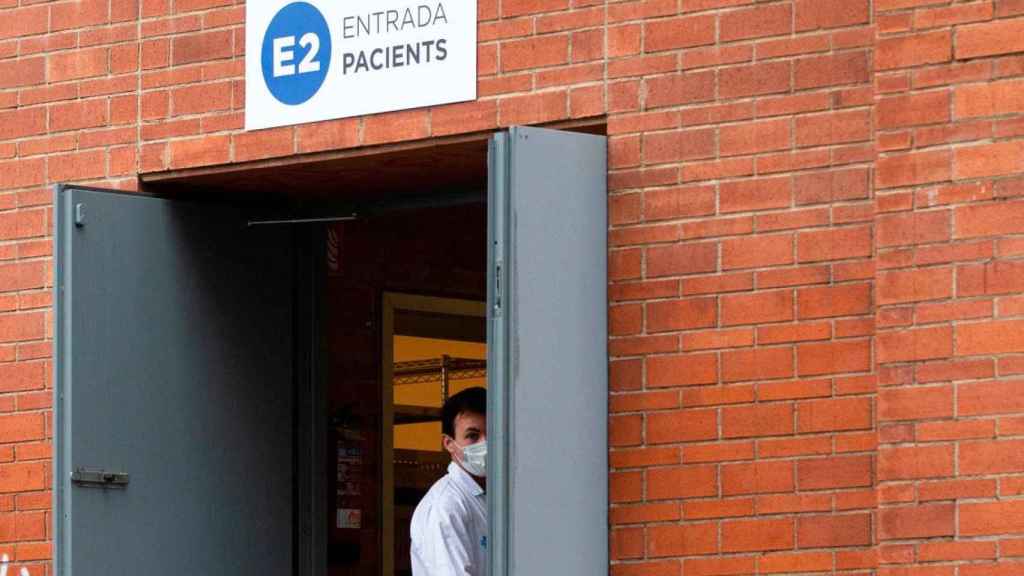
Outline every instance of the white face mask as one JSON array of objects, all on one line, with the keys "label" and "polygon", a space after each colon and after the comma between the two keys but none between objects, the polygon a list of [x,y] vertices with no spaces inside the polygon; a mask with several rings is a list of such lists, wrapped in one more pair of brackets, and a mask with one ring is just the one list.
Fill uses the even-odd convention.
[{"label": "white face mask", "polygon": [[479,477],[486,477],[487,444],[485,440],[468,446],[460,447],[463,455],[461,464],[466,471],[472,475]]}]

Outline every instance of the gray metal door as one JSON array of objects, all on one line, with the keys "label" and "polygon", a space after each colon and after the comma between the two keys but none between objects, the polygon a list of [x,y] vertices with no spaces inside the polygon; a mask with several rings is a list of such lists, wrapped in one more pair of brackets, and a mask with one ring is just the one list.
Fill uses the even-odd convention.
[{"label": "gray metal door", "polygon": [[605,137],[532,128],[513,128],[494,137],[491,143],[489,200],[492,279],[489,288],[489,326],[488,491],[491,534],[489,548],[492,576],[533,576],[543,574],[582,576],[608,573],[607,416],[607,250],[606,141]]},{"label": "gray metal door", "polygon": [[55,389],[55,568],[60,576],[288,575],[292,572],[293,435],[291,244],[287,231],[270,227],[246,229],[244,220],[232,211],[106,191],[61,186],[55,197],[56,306]]}]

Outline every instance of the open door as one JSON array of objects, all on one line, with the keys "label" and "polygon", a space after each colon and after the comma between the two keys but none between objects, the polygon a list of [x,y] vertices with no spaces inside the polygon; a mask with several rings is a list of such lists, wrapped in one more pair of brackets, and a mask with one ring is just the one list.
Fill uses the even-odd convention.
[{"label": "open door", "polygon": [[489,326],[488,488],[491,576],[529,576],[541,574],[580,576],[608,573],[607,404],[607,251],[606,138],[599,136],[532,128],[514,128],[496,135],[491,142],[489,184],[490,237]]},{"label": "open door", "polygon": [[56,306],[55,357],[55,570],[60,576],[103,576],[145,574],[149,576],[287,574],[293,573],[293,410],[292,241],[287,227],[247,228],[241,215],[231,210],[136,195],[64,186],[55,195]]}]

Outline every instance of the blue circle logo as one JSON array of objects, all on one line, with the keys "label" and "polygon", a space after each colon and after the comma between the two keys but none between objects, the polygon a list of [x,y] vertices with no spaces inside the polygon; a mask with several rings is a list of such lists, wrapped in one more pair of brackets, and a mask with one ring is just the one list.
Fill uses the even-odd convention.
[{"label": "blue circle logo", "polygon": [[286,105],[297,105],[306,102],[316,94],[325,80],[330,65],[332,49],[331,37],[326,20],[317,8],[306,2],[298,1],[285,6],[273,18],[264,36],[261,58],[263,75],[266,85],[275,98]]}]

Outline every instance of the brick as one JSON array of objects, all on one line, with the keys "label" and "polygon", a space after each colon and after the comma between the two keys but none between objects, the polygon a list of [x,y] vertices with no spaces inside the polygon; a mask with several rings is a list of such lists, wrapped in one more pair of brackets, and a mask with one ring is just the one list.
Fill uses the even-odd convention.
[{"label": "brick", "polygon": [[952,177],[952,157],[948,150],[931,151],[889,155],[878,159],[876,170],[876,185],[880,188],[888,188],[946,181]]},{"label": "brick", "polygon": [[716,271],[718,264],[718,249],[715,243],[700,243],[698,244],[683,244],[661,247],[654,247],[647,249],[647,273],[649,277],[656,277],[682,275]]},{"label": "brick", "polygon": [[921,29],[946,26],[973,22],[991,19],[993,14],[992,4],[988,2],[976,2],[971,4],[917,11],[915,15],[915,28]]},{"label": "brick", "polygon": [[726,182],[720,184],[719,197],[719,208],[722,213],[730,213],[790,207],[792,201],[793,191],[792,180],[786,176],[775,178],[764,178]]},{"label": "brick", "polygon": [[505,42],[501,44],[501,67],[503,72],[509,72],[565,64],[569,62],[569,35],[550,35]]},{"label": "brick", "polygon": [[1024,262],[1014,261],[997,261],[985,264],[962,266],[957,268],[957,293],[958,297],[989,295],[1016,294],[1024,291]]},{"label": "brick", "polygon": [[56,82],[88,78],[103,75],[108,72],[108,50],[104,48],[94,48],[90,49],[64,52],[48,56],[47,61],[47,78],[49,82]]},{"label": "brick", "polygon": [[29,413],[0,416],[0,443],[19,442],[34,440],[41,440],[45,438],[45,420],[42,413]]},{"label": "brick", "polygon": [[293,130],[290,126],[275,129],[244,133],[233,135],[234,161],[241,162],[266,158],[286,156],[293,152]]},{"label": "brick", "polygon": [[714,186],[689,186],[666,189],[645,191],[643,195],[643,216],[646,221],[701,216],[713,214],[716,208],[716,194]]},{"label": "brick", "polygon": [[916,212],[908,214],[896,214],[878,217],[877,221],[876,246],[881,247],[901,246],[946,241],[951,237],[951,212],[947,210],[936,210],[938,211]]},{"label": "brick", "polygon": [[866,546],[871,544],[871,514],[858,514],[803,516],[799,517],[797,522],[797,548],[830,548],[854,546]]},{"label": "brick", "polygon": [[728,438],[786,435],[793,433],[793,408],[791,404],[783,403],[737,407],[727,407],[722,409],[722,423],[723,437]]},{"label": "brick", "polygon": [[953,388],[949,386],[920,387],[889,389],[884,389],[879,392],[878,403],[878,417],[879,421],[898,420],[921,420],[933,418],[944,418],[953,416]]},{"label": "brick", "polygon": [[877,126],[882,129],[888,129],[948,122],[950,118],[949,108],[950,94],[947,90],[936,91],[897,96],[881,99],[877,106]]},{"label": "brick", "polygon": [[863,141],[868,140],[871,135],[871,116],[868,110],[856,110],[854,111],[836,112],[818,115],[800,116],[796,118],[796,145],[799,147],[827,145]]},{"label": "brick", "polygon": [[792,31],[792,6],[788,4],[775,4],[732,11],[722,14],[719,25],[719,41],[724,42],[787,34]]},{"label": "brick", "polygon": [[646,93],[644,101],[648,109],[710,101],[714,99],[716,82],[714,72],[698,72],[685,74],[674,74],[645,79]]},{"label": "brick", "polygon": [[178,116],[231,109],[232,94],[231,82],[222,82],[220,83],[194,85],[176,89],[171,92],[172,115]]},{"label": "brick", "polygon": [[792,235],[756,236],[727,240],[722,243],[722,264],[723,270],[761,267],[786,264],[791,264],[794,260],[794,244]]},{"label": "brick", "polygon": [[708,158],[714,155],[715,142],[713,130],[696,130],[687,132],[681,131],[666,133],[645,134],[643,138],[644,154],[644,164],[651,164]]},{"label": "brick", "polygon": [[[429,135],[429,129],[428,125],[429,115],[426,110],[409,110],[380,115],[375,115],[364,119],[363,134],[363,145],[423,138]],[[562,98],[558,100],[564,107],[565,102]]]},{"label": "brick", "polygon": [[953,293],[953,269],[948,267],[928,268],[912,270],[883,272],[878,274],[877,289],[877,300],[879,305],[885,305],[950,298]]},{"label": "brick", "polygon": [[868,197],[868,170],[860,168],[829,171],[806,174],[800,174],[794,177],[794,189],[796,204],[801,205],[834,202],[834,201],[862,199]]},{"label": "brick", "polygon": [[877,70],[885,70],[946,62],[952,58],[952,34],[948,31],[933,32],[890,38],[880,39],[877,44],[876,63]]},{"label": "brick", "polygon": [[860,84],[868,81],[870,71],[868,53],[863,51],[855,51],[800,59],[795,62],[794,68],[795,88],[799,90],[804,89],[851,84]]},{"label": "brick", "polygon": [[627,446],[640,444],[643,438],[643,419],[641,415],[622,415],[609,417],[609,446]]},{"label": "brick", "polygon": [[647,498],[651,500],[690,498],[709,496],[714,496],[718,494],[718,474],[715,466],[682,466],[676,467],[651,469],[647,471]]},{"label": "brick", "polygon": [[763,555],[758,558],[758,569],[760,574],[790,574],[807,572],[830,571],[833,565],[833,558],[831,553],[825,552],[814,552],[812,553],[782,553]]},{"label": "brick", "polygon": [[851,372],[861,372],[870,370],[871,364],[871,346],[869,340],[856,340],[850,341],[845,340],[829,342],[801,344],[797,347],[798,371],[799,376],[810,376]]},{"label": "brick", "polygon": [[798,32],[810,30],[836,28],[868,23],[870,15],[869,4],[868,0],[797,0],[795,8],[795,27]]},{"label": "brick", "polygon": [[644,52],[653,52],[705,45],[714,43],[716,30],[715,15],[699,15],[648,22],[644,26]]},{"label": "brick", "polygon": [[979,438],[991,438],[995,436],[995,422],[990,420],[966,420],[966,421],[918,423],[916,427],[916,439],[921,442],[957,440]]},{"label": "brick", "polygon": [[1024,160],[1021,156],[1024,152],[1024,140],[1017,140],[959,148],[954,151],[954,178],[963,179],[1007,175],[1024,171]]},{"label": "brick", "polygon": [[5,11],[5,25],[0,32],[0,40],[43,33],[47,32],[49,21],[49,9],[45,6],[28,6]]},{"label": "brick", "polygon": [[218,30],[214,31],[176,36],[172,40],[172,64],[177,66],[192,63],[209,61],[231,57],[234,52],[234,34],[232,30]]},{"label": "brick", "polygon": [[956,355],[961,356],[1007,353],[1024,351],[1024,320],[1009,320],[957,325],[956,331]]},{"label": "brick", "polygon": [[[358,144],[359,122],[351,119],[301,125],[296,128],[297,151],[301,153],[313,152],[325,150],[352,147]],[[438,120],[439,110],[434,110],[432,119]],[[444,126],[444,120],[440,118],[439,123]]]},{"label": "brick", "polygon": [[93,26],[109,22],[109,0],[79,0],[75,2],[56,4],[51,11],[51,22],[50,26],[51,32],[68,29]]},{"label": "brick", "polygon": [[683,463],[696,463],[719,462],[753,459],[754,447],[752,442],[735,442],[726,444],[720,443],[686,446],[683,456]]},{"label": "brick", "polygon": [[41,490],[48,487],[45,470],[46,463],[41,462],[0,465],[0,493],[25,492],[35,490]]},{"label": "brick", "polygon": [[716,326],[717,306],[714,298],[693,298],[677,300],[653,302],[646,304],[647,316],[647,331],[656,332],[698,328]]},{"label": "brick", "polygon": [[47,129],[47,108],[37,107],[0,112],[0,140],[11,140],[45,133]]},{"label": "brick", "polygon": [[955,91],[954,106],[955,113],[957,118],[972,118],[1010,114],[1024,112],[1024,80],[1015,79],[1007,81],[957,86]]},{"label": "brick", "polygon": [[799,290],[797,294],[798,315],[799,319],[821,318],[869,313],[871,304],[871,286],[867,284],[849,284],[851,285],[832,286],[808,288]]},{"label": "brick", "polygon": [[915,310],[917,324],[933,323],[954,320],[989,318],[993,316],[992,300],[980,300],[978,301],[957,301],[937,303],[919,304]]},{"label": "brick", "polygon": [[683,503],[683,517],[688,520],[733,517],[752,516],[754,512],[754,500],[750,498],[732,498],[716,500],[691,500]]},{"label": "brick", "polygon": [[743,552],[792,549],[794,545],[794,521],[790,519],[771,519],[767,520],[742,520],[722,522],[722,543],[721,547],[723,552]]},{"label": "brick", "polygon": [[17,60],[0,61],[0,89],[12,88],[42,84],[46,79],[46,58],[22,58]]},{"label": "brick", "polygon": [[721,324],[725,326],[784,321],[793,320],[793,304],[794,300],[792,291],[784,290],[780,291],[764,292],[755,294],[731,295],[721,297]]},{"label": "brick", "polygon": [[722,353],[722,361],[721,377],[723,382],[732,382],[784,378],[793,376],[793,358],[792,349],[788,347],[779,348],[759,348],[751,350],[735,350]]},{"label": "brick", "polygon": [[230,138],[226,136],[207,136],[202,138],[172,141],[170,145],[170,167],[175,168],[226,163],[230,156]]},{"label": "brick", "polygon": [[963,475],[986,475],[1003,473],[1024,472],[1024,440],[1010,441],[1005,440],[990,442],[965,442],[961,443],[958,454],[958,472]]},{"label": "brick", "polygon": [[1020,201],[1010,202],[1001,202],[960,207],[954,211],[954,238],[971,238],[1024,232],[1024,202]]},{"label": "brick", "polygon": [[801,433],[868,429],[872,428],[872,409],[870,400],[866,398],[846,398],[840,399],[811,400],[798,403],[797,410],[797,418],[798,422],[797,431]]},{"label": "brick", "polygon": [[910,361],[951,357],[953,344],[951,327],[945,326],[938,327],[880,333],[877,337],[877,358],[879,363]]},{"label": "brick", "polygon": [[795,487],[793,468],[793,463],[788,461],[764,462],[731,464],[722,466],[722,494],[726,496],[735,495],[758,494],[793,491]]},{"label": "brick", "polygon": [[750,385],[742,385],[738,386],[722,386],[700,387],[682,390],[682,403],[684,407],[713,406],[747,403],[754,401],[754,388]]},{"label": "brick", "polygon": [[956,59],[965,59],[1024,51],[1024,17],[1006,20],[999,20],[991,22],[958,27],[956,33]]},{"label": "brick", "polygon": [[563,10],[569,7],[569,0],[508,0],[501,4],[501,16],[505,18],[535,14],[546,12],[553,12]]},{"label": "brick", "polygon": [[844,259],[870,256],[872,249],[872,235],[869,227],[844,227],[818,231],[801,232],[798,236],[797,253],[799,262],[809,262]]},{"label": "brick", "polygon": [[48,160],[48,176],[51,182],[68,182],[88,180],[105,176],[106,172],[106,153],[102,150],[59,155],[51,155]]},{"label": "brick", "polygon": [[948,477],[953,475],[954,467],[953,446],[943,445],[918,446],[880,449],[878,455],[878,481],[907,480]]},{"label": "brick", "polygon": [[974,536],[1020,534],[1024,533],[1024,499],[989,503],[962,503],[959,507],[959,535],[964,536]]},{"label": "brick", "polygon": [[940,504],[936,505],[921,505],[906,507],[882,508],[879,512],[879,539],[884,540],[936,537],[953,535],[955,531],[955,506],[951,504]]},{"label": "brick", "polygon": [[[791,64],[787,62],[770,62],[750,65],[721,68],[719,72],[719,97],[724,98],[736,98],[785,92],[790,89]],[[798,71],[797,76],[799,84],[800,75]]]},{"label": "brick", "polygon": [[[718,548],[718,523],[703,523],[678,526],[656,526],[648,529],[648,556],[653,557],[685,556],[714,553]],[[650,574],[648,570],[643,574]]]},{"label": "brick", "polygon": [[669,412],[658,412],[647,414],[645,441],[652,444],[683,442],[714,439],[718,437],[718,419],[715,410],[694,409]]},{"label": "brick", "polygon": [[854,456],[850,457],[839,457],[798,460],[798,481],[800,490],[822,490],[840,488],[868,487],[872,485],[873,479],[873,471],[872,458],[868,456]]},{"label": "brick", "polygon": [[923,483],[918,486],[918,497],[920,501],[952,500],[957,499],[980,498],[993,498],[996,494],[996,481],[985,479],[968,479],[966,480],[949,480]]},{"label": "brick", "polygon": [[772,120],[763,122],[752,122],[724,127],[720,129],[719,144],[720,154],[724,156],[749,154],[786,149],[792,145],[792,132],[789,120]]},{"label": "brick", "polygon": [[960,384],[957,388],[957,414],[963,416],[969,416],[1024,413],[1024,380],[996,381]]}]

